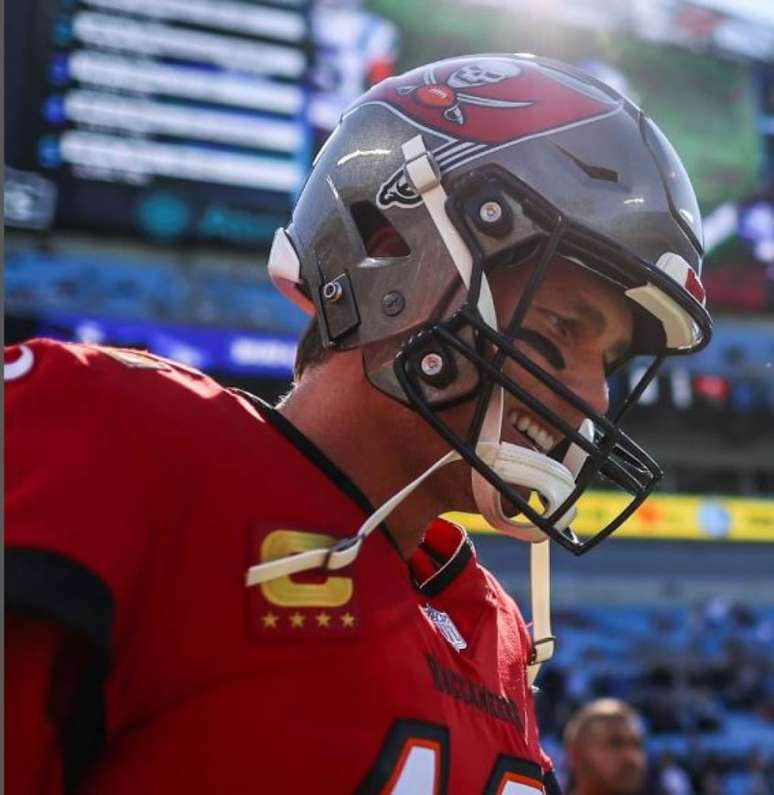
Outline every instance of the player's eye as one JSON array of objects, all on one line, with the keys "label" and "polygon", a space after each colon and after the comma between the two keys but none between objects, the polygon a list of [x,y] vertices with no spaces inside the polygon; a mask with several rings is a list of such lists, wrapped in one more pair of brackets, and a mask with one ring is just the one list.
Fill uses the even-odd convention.
[{"label": "player's eye", "polygon": [[549,326],[563,339],[571,339],[575,333],[575,322],[571,319],[563,317],[553,312],[547,311],[545,314],[545,318]]},{"label": "player's eye", "polygon": [[522,340],[545,359],[552,367],[559,370],[565,369],[566,365],[564,358],[557,346],[544,335],[533,329],[521,328],[515,333],[514,338]]}]

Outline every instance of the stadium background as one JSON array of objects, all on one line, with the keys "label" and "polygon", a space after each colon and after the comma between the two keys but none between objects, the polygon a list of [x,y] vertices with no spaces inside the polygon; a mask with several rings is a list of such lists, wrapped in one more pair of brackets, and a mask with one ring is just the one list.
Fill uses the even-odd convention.
[{"label": "stadium background", "polygon": [[[6,7],[5,242],[6,342],[40,336],[143,347],[206,370],[220,380],[273,399],[288,389],[295,344],[306,320],[268,284],[265,263],[273,228],[284,222],[314,153],[349,102],[369,85],[391,73],[437,58],[473,51],[530,51],[576,63],[632,97],[654,116],[681,153],[702,205],[708,249],[705,283],[717,330],[713,345],[696,357],[668,365],[630,420],[631,431],[666,468],[662,489],[612,539],[580,561],[557,550],[553,585],[558,653],[541,675],[540,713],[547,745],[561,764],[560,730],[571,710],[593,696],[611,694],[631,700],[645,715],[654,783],[669,754],[688,772],[694,793],[774,793],[774,6],[752,0],[545,0],[373,0],[369,2],[176,0],[32,0]],[[491,535],[477,517],[466,517],[481,556],[524,606],[528,605],[526,555],[522,545]],[[609,513],[616,498],[599,491],[586,498],[586,516]],[[610,385],[614,392],[628,389],[626,372]]]}]

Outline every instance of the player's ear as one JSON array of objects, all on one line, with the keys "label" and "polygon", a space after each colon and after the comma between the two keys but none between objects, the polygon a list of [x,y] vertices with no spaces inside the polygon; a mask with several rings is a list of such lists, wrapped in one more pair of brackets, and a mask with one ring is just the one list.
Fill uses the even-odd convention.
[{"label": "player's ear", "polygon": [[366,242],[366,249],[370,257],[375,258],[396,257],[407,256],[410,252],[405,242],[395,228],[390,225],[385,225],[376,229]]},{"label": "player's ear", "polygon": [[368,202],[361,202],[354,205],[349,209],[365,247],[367,255],[372,258],[387,258],[408,256],[411,252],[410,248],[397,230],[383,214],[372,204]]}]

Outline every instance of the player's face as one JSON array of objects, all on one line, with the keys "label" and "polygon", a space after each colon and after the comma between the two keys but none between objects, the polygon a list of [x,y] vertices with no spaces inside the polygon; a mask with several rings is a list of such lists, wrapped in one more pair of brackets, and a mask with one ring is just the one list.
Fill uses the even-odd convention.
[{"label": "player's face", "polygon": [[[628,302],[617,290],[593,274],[566,260],[557,260],[552,264],[537,291],[523,321],[523,326],[529,329],[533,344],[518,340],[516,345],[542,368],[566,385],[598,412],[604,414],[608,407],[608,391],[605,368],[621,356],[631,343],[633,320]],[[545,451],[560,441],[557,433],[513,396],[506,395],[502,434],[503,442]],[[496,306],[500,329],[506,329],[524,291],[529,275],[528,269],[502,269],[491,271],[488,276]],[[584,418],[582,414],[512,361],[505,365],[506,373],[545,405],[574,427],[578,427]],[[440,500],[449,510],[476,511],[470,487],[469,467],[462,464],[448,468],[440,480],[444,480]],[[444,418],[461,436],[465,435],[471,419],[472,407],[468,404],[447,411]]]},{"label": "player's face", "polygon": [[[628,303],[620,292],[593,274],[566,260],[555,260],[537,291],[522,322],[531,341],[517,340],[517,346],[542,368],[574,392],[600,414],[605,414],[608,407],[606,368],[623,355],[631,343],[633,320]],[[558,440],[558,433],[513,397],[507,397],[503,431],[505,440],[520,445],[548,449]],[[528,274],[501,269],[491,274],[490,280],[498,311],[498,323],[502,329],[507,326],[522,294]],[[574,427],[578,427],[584,416],[514,363],[508,363],[505,372],[535,397]],[[525,419],[530,422],[525,431]]]},{"label": "player's face", "polygon": [[634,720],[624,717],[612,717],[594,720],[578,738],[574,755],[574,773],[579,789],[599,795],[634,795],[640,792],[644,783],[646,771],[646,758],[643,746],[643,737],[639,726]]}]

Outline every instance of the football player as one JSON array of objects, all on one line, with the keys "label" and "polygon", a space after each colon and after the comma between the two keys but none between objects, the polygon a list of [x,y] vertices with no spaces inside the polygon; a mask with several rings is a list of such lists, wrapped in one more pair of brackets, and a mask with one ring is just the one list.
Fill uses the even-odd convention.
[{"label": "football player", "polygon": [[[683,355],[706,345],[711,330],[699,277],[702,253],[699,213],[688,176],[665,136],[637,107],[602,83],[566,65],[527,55],[485,55],[441,61],[378,84],[349,109],[317,158],[287,229],[277,230],[268,267],[275,285],[314,318],[299,348],[297,384],[277,410],[173,362],[136,352],[37,340],[10,350],[7,374],[7,537],[9,766],[13,792],[146,793],[451,793],[538,793],[556,788],[550,762],[540,750],[531,683],[553,646],[548,619],[548,547],[553,542],[581,555],[614,530],[646,497],[661,474],[656,463],[621,430],[620,421],[668,355]],[[532,545],[533,637],[511,598],[480,564],[463,529],[436,517],[449,510],[480,511],[496,529]],[[627,497],[620,516],[582,541],[570,529],[583,491],[600,479]],[[607,376],[635,357],[643,378],[622,404],[609,407]]]}]

